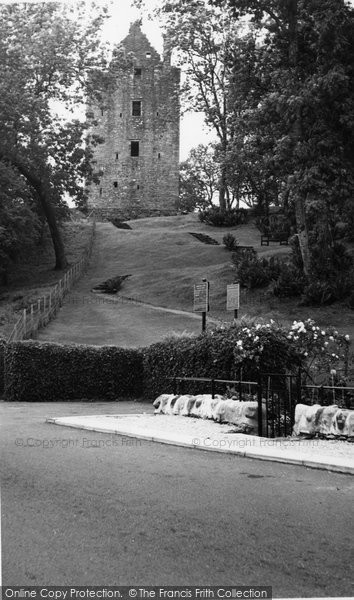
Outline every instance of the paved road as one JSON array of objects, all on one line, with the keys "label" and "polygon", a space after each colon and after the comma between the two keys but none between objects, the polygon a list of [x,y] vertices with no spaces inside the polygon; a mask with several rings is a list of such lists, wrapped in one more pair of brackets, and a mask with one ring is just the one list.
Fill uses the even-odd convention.
[{"label": "paved road", "polygon": [[55,426],[44,423],[45,417],[78,414],[101,414],[150,410],[150,406],[134,404],[28,404],[0,403],[2,430],[1,448],[3,585],[273,585],[274,596],[352,596],[350,582],[352,534],[353,479],[349,476],[291,466],[202,452]]}]

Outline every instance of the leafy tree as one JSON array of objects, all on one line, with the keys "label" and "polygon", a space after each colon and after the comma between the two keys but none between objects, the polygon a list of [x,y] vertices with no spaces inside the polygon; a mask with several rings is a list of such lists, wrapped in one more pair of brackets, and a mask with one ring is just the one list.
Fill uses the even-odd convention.
[{"label": "leafy tree", "polygon": [[29,192],[24,181],[18,178],[11,168],[0,162],[0,285],[7,284],[8,269],[12,262],[16,260],[22,250],[22,252],[35,241],[39,241],[42,230],[42,221],[34,205]]},{"label": "leafy tree", "polygon": [[[91,8],[97,16],[88,20],[84,1],[74,5],[54,3],[0,5],[0,125],[2,133],[0,143],[0,160],[26,188],[25,201],[30,197],[36,201],[49,226],[56,257],[56,269],[64,268],[67,263],[57,218],[64,209],[63,194],[68,192],[76,202],[83,201],[85,194],[83,177],[90,179],[93,175],[90,163],[92,144],[98,140],[91,140],[85,146],[86,124],[77,119],[70,120],[58,115],[58,106],[72,112],[85,104],[87,94],[92,94],[99,88],[100,70],[105,64],[104,53],[97,38],[105,14],[92,3]],[[12,205],[13,211],[18,204],[16,196]]]},{"label": "leafy tree", "polygon": [[[245,149],[248,145],[252,156],[259,142],[260,149],[266,145],[265,159],[261,161],[263,166],[263,178],[275,177],[282,204],[295,213],[297,232],[305,274],[310,277],[314,270],[318,247],[327,248],[329,257],[334,256],[335,231],[338,221],[350,219],[354,186],[354,170],[353,166],[354,146],[354,10],[342,0],[285,0],[228,0],[236,19],[248,14],[260,35],[258,39],[256,73],[257,88],[248,85],[245,109],[237,120],[233,114],[235,125],[242,124],[241,131],[245,144],[237,143]],[[258,89],[258,96],[252,104],[253,89]],[[216,0],[211,3],[220,7],[223,2]],[[255,65],[253,56],[247,65]]]},{"label": "leafy tree", "polygon": [[176,63],[183,67],[182,96],[185,109],[204,112],[206,124],[215,132],[218,140],[217,159],[220,164],[219,193],[219,199],[220,207],[225,210],[232,202],[230,198],[230,188],[225,160],[232,134],[228,122],[228,117],[230,110],[228,103],[228,94],[229,80],[227,56],[227,49],[237,35],[238,28],[235,23],[229,20],[224,8],[214,8],[202,0],[192,0],[188,3],[183,0],[171,0],[162,3],[158,11],[158,16],[163,26],[175,55]]},{"label": "leafy tree", "polygon": [[200,144],[191,150],[187,159],[180,164],[180,208],[183,210],[193,211],[195,209],[202,209],[213,205],[218,189],[220,176],[220,171],[219,164],[216,162],[212,144],[207,145]]}]

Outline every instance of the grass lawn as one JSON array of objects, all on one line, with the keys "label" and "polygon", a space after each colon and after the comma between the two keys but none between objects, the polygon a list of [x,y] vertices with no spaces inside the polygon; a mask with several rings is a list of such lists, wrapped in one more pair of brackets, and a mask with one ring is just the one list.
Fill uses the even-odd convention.
[{"label": "grass lawn", "polygon": [[[109,278],[119,275],[131,274],[124,282],[120,294],[157,306],[185,311],[193,311],[193,286],[205,277],[210,281],[210,317],[231,322],[233,314],[226,311],[226,285],[234,281],[234,271],[231,261],[231,255],[222,244],[222,239],[226,232],[232,232],[240,245],[252,245],[261,256],[284,255],[290,252],[290,248],[273,243],[268,246],[260,246],[261,234],[252,223],[236,227],[216,228],[201,223],[195,214],[170,217],[149,218],[130,221],[131,230],[118,229],[110,223],[98,223],[95,243],[90,268],[85,276],[78,283],[54,322],[42,331],[40,338],[66,342],[71,341],[102,344],[141,345],[155,341],[171,332],[194,331],[201,329],[194,316],[172,315],[162,311],[158,313],[136,305],[124,305],[117,299],[111,303],[100,302],[91,291],[94,286]],[[344,303],[323,307],[300,307],[298,300],[280,300],[267,294],[265,290],[251,291],[242,290],[239,316],[271,318],[283,323],[311,317],[323,325],[333,325],[343,332],[354,336],[354,313],[347,308]],[[51,271],[52,263],[48,261],[32,271],[33,279],[31,286],[21,287],[21,278],[18,273],[14,279],[14,287],[3,296],[3,307],[17,296],[16,306],[27,301],[29,294],[41,295],[49,281],[54,284],[54,278],[63,274]],[[66,235],[69,261],[84,248],[89,232],[85,225],[73,223],[68,227]],[[191,232],[206,234],[218,241],[220,245],[207,245],[192,236]]]}]

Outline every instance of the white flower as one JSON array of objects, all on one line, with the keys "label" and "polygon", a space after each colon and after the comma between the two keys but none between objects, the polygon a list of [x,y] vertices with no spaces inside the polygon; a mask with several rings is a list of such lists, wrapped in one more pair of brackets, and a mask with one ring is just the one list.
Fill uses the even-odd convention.
[{"label": "white flower", "polygon": [[237,341],[236,345],[240,348],[242,348],[243,344],[242,340],[238,340],[240,341]]},{"label": "white flower", "polygon": [[255,336],[254,341],[255,342],[257,342],[259,340],[259,336]]},{"label": "white flower", "polygon": [[335,369],[331,369],[330,374],[332,375],[330,376],[335,376],[336,374],[336,370]]},{"label": "white flower", "polygon": [[328,346],[329,342],[327,341],[325,341],[324,344],[326,346]]},{"label": "white flower", "polygon": [[349,341],[350,337],[348,334],[346,335],[345,336],[345,340]]},{"label": "white flower", "polygon": [[334,337],[331,335],[330,337],[329,335],[329,340],[334,341]]},{"label": "white flower", "polygon": [[325,331],[322,330],[321,333],[323,335],[325,335]]}]

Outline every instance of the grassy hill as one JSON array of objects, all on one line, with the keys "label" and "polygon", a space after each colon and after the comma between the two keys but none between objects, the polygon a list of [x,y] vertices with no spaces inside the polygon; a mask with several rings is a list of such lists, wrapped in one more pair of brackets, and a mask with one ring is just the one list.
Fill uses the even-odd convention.
[{"label": "grassy hill", "polygon": [[[95,243],[90,268],[85,277],[78,283],[54,322],[42,332],[41,339],[53,339],[59,341],[76,341],[90,343],[111,343],[141,345],[157,340],[170,331],[199,331],[200,325],[193,316],[181,316],[138,309],[137,305],[121,305],[113,295],[111,304],[99,302],[91,292],[92,288],[106,279],[120,275],[131,274],[129,278],[125,280],[120,294],[159,307],[184,311],[193,311],[193,286],[204,278],[210,280],[210,317],[230,321],[234,315],[226,310],[226,285],[234,281],[235,276],[230,254],[221,243],[226,232],[233,233],[240,245],[252,245],[262,256],[283,255],[290,252],[289,247],[272,244],[268,247],[260,245],[260,233],[253,223],[236,227],[216,228],[201,223],[195,214],[171,217],[147,218],[129,222],[131,230],[120,229],[109,223],[98,223]],[[323,325],[333,324],[345,333],[354,334],[354,313],[341,304],[318,308],[298,306],[298,300],[278,300],[262,290],[253,292],[242,290],[240,316],[254,316],[286,322],[312,317]],[[218,241],[220,245],[209,245],[201,242],[190,233],[203,233]],[[81,305],[74,307],[74,295],[80,299]],[[9,302],[14,293],[13,289],[8,296]],[[44,278],[44,268],[41,272],[41,280]]]}]

